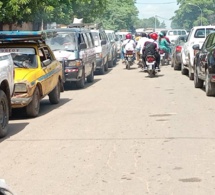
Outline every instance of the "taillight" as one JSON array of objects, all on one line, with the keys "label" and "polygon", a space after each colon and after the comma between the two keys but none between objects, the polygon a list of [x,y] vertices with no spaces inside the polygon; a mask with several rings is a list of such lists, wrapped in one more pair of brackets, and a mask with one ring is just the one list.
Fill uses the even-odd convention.
[{"label": "taillight", "polygon": [[146,60],[148,60],[146,61],[150,63],[155,61],[155,58],[151,56],[149,58],[148,56]]},{"label": "taillight", "polygon": [[181,46],[176,46],[176,52],[181,52],[182,48]]},{"label": "taillight", "polygon": [[163,54],[165,53],[164,50],[159,50],[161,51],[158,53]]},{"label": "taillight", "polygon": [[133,51],[126,51],[126,55],[133,55]]}]

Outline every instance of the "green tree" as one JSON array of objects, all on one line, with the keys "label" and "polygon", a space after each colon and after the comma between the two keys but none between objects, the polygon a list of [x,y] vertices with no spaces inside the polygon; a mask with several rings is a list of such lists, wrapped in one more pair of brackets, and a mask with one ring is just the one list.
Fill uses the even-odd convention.
[{"label": "green tree", "polygon": [[190,0],[189,2],[186,0],[177,0],[177,1],[179,5],[179,9],[175,11],[175,16],[171,18],[172,20],[171,27],[174,28],[181,28],[190,29],[194,26],[201,25],[201,22],[203,26],[204,25],[214,24],[215,14],[214,9],[215,1],[213,0]]},{"label": "green tree", "polygon": [[96,19],[96,22],[102,22],[104,26],[106,29],[119,30],[124,29],[129,30],[133,29],[134,24],[137,19],[138,11],[135,5],[135,0],[107,0],[106,7],[106,8],[103,13],[98,15]]}]

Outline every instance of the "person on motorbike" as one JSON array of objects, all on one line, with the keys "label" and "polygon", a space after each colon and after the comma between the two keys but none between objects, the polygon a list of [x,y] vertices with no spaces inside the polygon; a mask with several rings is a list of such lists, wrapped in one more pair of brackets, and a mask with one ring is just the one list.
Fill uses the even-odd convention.
[{"label": "person on motorbike", "polygon": [[[148,41],[149,41],[148,35],[147,35],[144,31],[141,35],[140,41],[139,39],[137,46],[136,47],[137,53],[139,50],[140,56],[142,56],[142,52],[144,47],[145,42]],[[140,61],[138,63],[139,67],[142,67]]]},{"label": "person on motorbike", "polygon": [[142,58],[144,66],[144,70],[147,70],[146,63],[146,59],[147,55],[154,55],[156,60],[156,68],[159,72],[160,70],[160,60],[159,47],[157,42],[158,36],[158,34],[156,33],[150,33],[150,38],[152,39],[148,39],[144,44],[144,46],[142,52]]},{"label": "person on motorbike", "polygon": [[136,44],[134,40],[132,40],[132,36],[130,33],[126,35],[126,39],[123,41],[122,45],[124,56],[126,53],[126,51],[131,50],[129,51],[133,51],[133,54],[135,52]]},{"label": "person on motorbike", "polygon": [[[142,36],[142,32],[136,32],[135,35],[135,40],[137,46]],[[137,48],[136,46],[136,59],[139,65],[140,57],[140,50],[138,49]]]},{"label": "person on motorbike", "polygon": [[164,36],[164,37],[167,41],[170,45],[171,44],[170,40],[166,35],[166,31],[161,31],[161,32]]},{"label": "person on motorbike", "polygon": [[158,41],[160,50],[162,50],[166,52],[168,57],[168,60],[170,60],[170,54],[171,52],[170,43],[168,43],[163,33],[159,33],[159,37]]}]

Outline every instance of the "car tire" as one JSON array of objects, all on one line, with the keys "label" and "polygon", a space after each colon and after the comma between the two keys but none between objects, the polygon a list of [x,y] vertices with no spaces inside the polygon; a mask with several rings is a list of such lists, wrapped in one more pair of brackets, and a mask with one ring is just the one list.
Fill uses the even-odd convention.
[{"label": "car tire", "polygon": [[205,84],[205,88],[206,94],[208,96],[215,96],[215,83],[211,82],[209,79],[209,72],[207,68],[206,73]]},{"label": "car tire", "polygon": [[184,65],[182,61],[181,66],[181,74],[183,75],[187,75],[188,74],[188,70],[184,68]]},{"label": "car tire", "polygon": [[189,73],[189,78],[190,80],[194,80],[194,73],[191,72],[191,68],[192,70],[191,65],[189,65],[189,70],[188,75]]},{"label": "car tire", "polygon": [[99,70],[99,74],[101,75],[104,75],[105,73],[105,66],[103,64]]},{"label": "car tire", "polygon": [[1,111],[0,122],[0,138],[1,138],[5,136],[6,136],[8,129],[9,113],[9,106],[7,97],[5,93],[3,92],[5,91],[0,90],[0,107]]},{"label": "car tire", "polygon": [[197,88],[203,88],[204,81],[200,79],[199,80],[198,73],[198,69],[195,65],[194,74],[194,87]]},{"label": "car tire", "polygon": [[108,71],[108,62],[106,62],[106,65],[105,63],[104,68],[105,72]]},{"label": "car tire", "polygon": [[85,71],[83,68],[82,72],[82,76],[81,79],[76,82],[76,84],[77,88],[82,89],[85,87]]},{"label": "car tire", "polygon": [[50,92],[48,96],[49,96],[49,100],[51,104],[58,104],[60,100],[60,90],[61,84],[59,80],[58,82],[54,89]]},{"label": "car tire", "polygon": [[108,68],[112,68],[113,66],[113,60],[112,58],[109,62],[108,60]]},{"label": "car tire", "polygon": [[28,117],[37,117],[39,113],[40,107],[40,94],[39,89],[40,88],[36,87],[34,92],[33,95],[32,101],[26,106],[26,113]]},{"label": "car tire", "polygon": [[94,80],[94,67],[92,65],[92,69],[90,74],[87,78],[87,82],[92,83]]}]

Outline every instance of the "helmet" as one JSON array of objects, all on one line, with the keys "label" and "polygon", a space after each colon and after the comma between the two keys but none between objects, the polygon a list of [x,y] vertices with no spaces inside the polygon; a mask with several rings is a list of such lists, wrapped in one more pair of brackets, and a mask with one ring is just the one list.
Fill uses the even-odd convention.
[{"label": "helmet", "polygon": [[159,35],[160,37],[164,37],[164,36],[163,32],[160,32]]},{"label": "helmet", "polygon": [[157,40],[158,36],[157,33],[151,33],[150,36],[153,40]]},{"label": "helmet", "polygon": [[132,37],[132,35],[131,34],[127,34],[126,37],[126,39],[131,39]]}]

